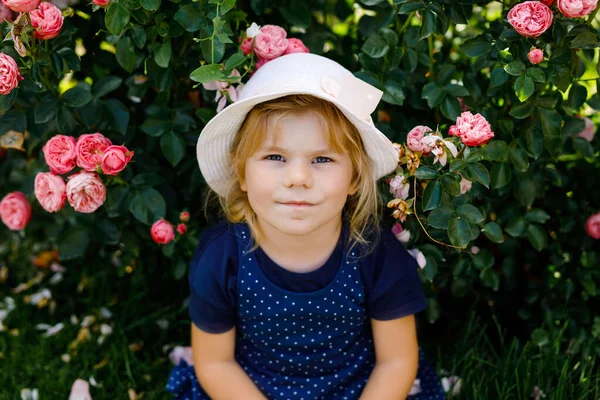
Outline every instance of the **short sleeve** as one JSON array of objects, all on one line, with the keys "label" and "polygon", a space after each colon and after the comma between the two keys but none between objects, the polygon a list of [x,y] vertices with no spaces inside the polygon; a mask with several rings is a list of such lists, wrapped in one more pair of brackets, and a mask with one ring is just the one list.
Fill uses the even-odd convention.
[{"label": "short sleeve", "polygon": [[374,251],[365,257],[362,273],[366,289],[368,310],[371,317],[378,320],[390,320],[411,315],[426,309],[427,305],[426,300],[418,273],[418,267],[416,261],[399,241],[395,237],[389,229],[382,229],[378,242],[375,246]]},{"label": "short sleeve", "polygon": [[189,281],[190,287],[189,313],[192,321],[201,330],[211,333],[223,333],[235,326],[237,302],[236,295],[237,259],[237,246],[232,226],[225,223],[220,223],[205,230],[197,247],[190,265]]}]

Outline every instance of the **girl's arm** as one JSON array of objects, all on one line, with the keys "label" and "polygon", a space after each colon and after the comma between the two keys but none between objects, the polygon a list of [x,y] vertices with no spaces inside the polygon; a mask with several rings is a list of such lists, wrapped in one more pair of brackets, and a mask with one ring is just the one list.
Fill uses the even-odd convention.
[{"label": "girl's arm", "polygon": [[381,400],[392,400],[405,399],[409,392],[417,375],[418,363],[418,346],[414,314],[405,317],[386,321],[371,319],[375,347],[376,359],[375,366],[361,396],[361,400],[368,400],[372,399]]},{"label": "girl's arm", "polygon": [[234,358],[235,340],[235,327],[225,333],[215,334],[204,332],[192,323],[192,344],[195,373],[202,387],[213,400],[228,399],[266,400],[266,398],[260,391]]}]

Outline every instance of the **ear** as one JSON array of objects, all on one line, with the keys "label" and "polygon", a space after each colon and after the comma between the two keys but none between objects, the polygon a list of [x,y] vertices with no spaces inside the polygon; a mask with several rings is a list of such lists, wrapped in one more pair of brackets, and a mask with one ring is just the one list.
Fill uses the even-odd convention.
[{"label": "ear", "polygon": [[245,180],[245,179],[238,177],[238,181],[241,189],[242,191],[247,192],[247,186]]},{"label": "ear", "polygon": [[357,184],[354,182],[352,182],[349,187],[348,194],[350,196],[351,196],[355,195],[358,191]]}]

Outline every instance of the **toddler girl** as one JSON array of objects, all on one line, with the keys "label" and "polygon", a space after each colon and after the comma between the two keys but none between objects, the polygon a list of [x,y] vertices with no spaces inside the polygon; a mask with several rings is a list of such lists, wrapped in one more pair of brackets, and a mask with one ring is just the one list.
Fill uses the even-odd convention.
[{"label": "toddler girl", "polygon": [[414,260],[388,229],[379,228],[377,180],[397,168],[398,153],[390,141],[375,127],[369,115],[375,110],[382,93],[330,59],[307,53],[285,55],[262,66],[247,83],[237,101],[215,116],[203,129],[197,145],[198,164],[208,185],[218,194],[227,220],[205,230],[191,263],[190,272],[193,366],[184,360],[172,371],[167,387],[179,399],[405,399],[436,399],[445,398],[434,369],[428,364],[418,346],[414,314],[427,308]]}]

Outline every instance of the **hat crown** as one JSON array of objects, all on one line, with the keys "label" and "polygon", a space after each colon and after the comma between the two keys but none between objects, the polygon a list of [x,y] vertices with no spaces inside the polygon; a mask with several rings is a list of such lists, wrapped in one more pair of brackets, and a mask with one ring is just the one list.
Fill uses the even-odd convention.
[{"label": "hat crown", "polygon": [[239,96],[238,101],[254,96],[282,92],[292,92],[298,90],[312,92],[322,91],[322,80],[326,78],[332,78],[341,83],[344,78],[353,74],[338,63],[325,57],[310,53],[292,53],[275,59],[265,64],[254,73],[252,77],[244,86]]}]

